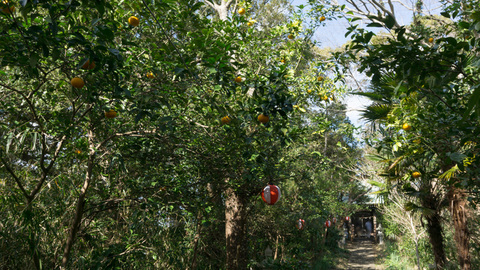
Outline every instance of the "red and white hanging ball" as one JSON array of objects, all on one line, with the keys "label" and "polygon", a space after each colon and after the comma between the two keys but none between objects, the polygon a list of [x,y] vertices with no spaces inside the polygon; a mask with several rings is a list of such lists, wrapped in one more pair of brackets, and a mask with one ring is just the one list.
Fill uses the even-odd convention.
[{"label": "red and white hanging ball", "polygon": [[305,222],[303,219],[299,219],[296,224],[297,229],[302,230],[304,228]]},{"label": "red and white hanging ball", "polygon": [[336,225],[337,219],[335,217],[334,217],[332,221],[334,225],[335,223]]},{"label": "red and white hanging ball", "polygon": [[331,221],[329,220],[328,219],[325,223],[325,225],[327,228],[331,227]]},{"label": "red and white hanging ball", "polygon": [[348,216],[344,218],[346,219],[345,220],[348,222],[350,219],[350,217]]},{"label": "red and white hanging ball", "polygon": [[263,190],[261,194],[262,198],[267,204],[272,205],[274,204],[280,199],[281,195],[280,189],[275,185],[267,185]]}]

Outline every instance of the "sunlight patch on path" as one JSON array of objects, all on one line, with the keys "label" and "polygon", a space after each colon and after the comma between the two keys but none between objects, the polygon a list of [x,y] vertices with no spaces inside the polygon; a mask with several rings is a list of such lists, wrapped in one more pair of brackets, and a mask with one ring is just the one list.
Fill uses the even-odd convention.
[{"label": "sunlight patch on path", "polygon": [[381,270],[385,268],[381,266],[375,264],[377,255],[376,251],[376,247],[371,240],[367,239],[357,239],[353,242],[348,244],[348,248],[350,255],[348,262],[348,270]]}]

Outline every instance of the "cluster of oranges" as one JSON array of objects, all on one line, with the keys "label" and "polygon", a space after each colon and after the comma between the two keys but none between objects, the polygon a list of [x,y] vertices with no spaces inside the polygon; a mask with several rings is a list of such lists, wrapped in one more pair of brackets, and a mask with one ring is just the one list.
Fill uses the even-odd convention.
[{"label": "cluster of oranges", "polygon": [[[269,116],[262,113],[263,114],[258,115],[257,120],[261,123],[265,124],[269,122],[270,119]],[[225,116],[221,118],[221,123],[224,124],[230,124],[231,120],[232,121],[231,117],[227,116]]]},{"label": "cluster of oranges", "polygon": [[[70,82],[72,86],[73,87],[77,89],[81,89],[85,86],[85,82],[82,78],[78,77],[73,77]],[[8,1],[6,0],[4,1],[3,1],[1,7],[5,6],[2,10],[2,12],[10,14],[10,13],[14,12],[15,8],[13,5],[9,5]],[[90,59],[89,59],[82,65],[82,69],[91,70],[95,69],[96,65],[94,61],[90,61]],[[140,21],[139,20],[136,16],[132,16],[128,18],[128,22],[131,26],[135,27],[139,25]],[[105,112],[105,117],[110,119],[113,118],[117,117],[117,113],[115,110],[110,109],[110,110]],[[154,78],[154,73],[150,72],[145,75],[149,78]]]}]

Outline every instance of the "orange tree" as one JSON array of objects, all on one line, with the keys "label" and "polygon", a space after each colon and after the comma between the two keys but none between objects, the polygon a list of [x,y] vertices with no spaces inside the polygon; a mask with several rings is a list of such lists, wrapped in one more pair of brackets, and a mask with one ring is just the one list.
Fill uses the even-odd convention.
[{"label": "orange tree", "polygon": [[[201,2],[184,0],[152,4],[142,1],[123,2],[89,1],[2,2],[11,12],[3,12],[0,17],[3,34],[0,38],[1,137],[3,143],[0,152],[2,183],[2,250],[12,246],[16,252],[2,253],[2,265],[36,268],[77,267],[173,267],[183,269],[187,266],[223,267],[226,259],[227,269],[241,268],[246,264],[244,251],[236,249],[243,241],[247,206],[265,183],[275,178],[273,163],[286,138],[283,128],[295,102],[293,92],[303,82],[291,79],[297,65],[281,62],[281,57],[295,55],[312,44],[300,40],[290,41],[285,38],[293,25],[298,34],[299,21],[261,32],[261,28],[251,28],[246,18],[236,14],[227,20],[210,21],[211,12]],[[259,114],[267,115],[269,121],[263,124],[256,121]],[[269,162],[259,162],[254,156],[268,157]],[[221,125],[221,118],[226,116],[232,120]],[[227,11],[234,12],[238,7],[231,6]],[[219,238],[217,229],[226,233]]]},{"label": "orange tree", "polygon": [[[451,216],[451,221],[455,229],[454,239],[456,244],[458,263],[462,269],[471,269],[470,243],[471,239],[466,217],[471,216],[469,201],[477,200],[478,181],[475,175],[479,168],[475,156],[478,151],[478,114],[473,113],[478,103],[478,79],[476,50],[478,45],[477,30],[479,12],[476,7],[455,2],[451,5],[445,5],[442,15],[453,20],[446,21],[442,28],[430,28],[422,24],[416,24],[412,27],[402,27],[397,24],[394,17],[376,18],[378,22],[369,25],[374,27],[383,26],[391,32],[384,43],[378,44],[370,43],[374,33],[354,26],[349,28],[353,34],[354,42],[350,49],[364,53],[359,58],[363,70],[372,77],[373,93],[365,94],[372,96],[389,93],[381,99],[392,101],[370,107],[369,115],[381,117],[387,120],[382,139],[376,144],[379,151],[389,151],[390,161],[388,174],[396,184],[402,184],[407,193],[418,195],[423,203],[418,209],[423,210],[429,225],[429,234],[434,226],[440,234],[430,235],[430,240],[433,246],[436,264],[440,268],[445,265],[445,256],[441,234],[440,212],[443,195],[448,203]],[[415,205],[409,205],[407,209],[415,209]],[[417,175],[412,172],[420,172],[421,176]]]}]

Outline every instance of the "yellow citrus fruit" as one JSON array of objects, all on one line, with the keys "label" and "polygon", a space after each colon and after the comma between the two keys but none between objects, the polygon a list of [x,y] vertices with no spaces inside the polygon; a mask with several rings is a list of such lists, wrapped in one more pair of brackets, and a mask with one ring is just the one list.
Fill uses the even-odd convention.
[{"label": "yellow citrus fruit", "polygon": [[294,39],[294,35],[293,34],[289,34],[288,37],[288,39]]},{"label": "yellow citrus fruit", "polygon": [[133,16],[131,16],[130,18],[129,16],[128,22],[130,25],[135,27],[139,25],[139,19],[137,17]]},{"label": "yellow citrus fruit", "polygon": [[222,125],[223,124],[229,124],[231,122],[231,118],[229,116],[225,116],[221,118]]},{"label": "yellow citrus fruit", "polygon": [[281,59],[281,62],[284,63],[286,62],[285,59]]},{"label": "yellow citrus fruit", "polygon": [[320,22],[326,21],[324,20],[326,19],[325,16],[321,16],[319,20],[320,20]]},{"label": "yellow citrus fruit", "polygon": [[309,93],[312,93],[312,90],[310,89],[308,89],[307,92],[307,93],[311,94]]},{"label": "yellow citrus fruit", "polygon": [[240,8],[238,11],[238,12],[240,15],[244,15],[246,12],[245,8]]},{"label": "yellow citrus fruit", "polygon": [[317,79],[317,81],[322,81],[325,79],[321,76],[318,76]]},{"label": "yellow citrus fruit", "polygon": [[85,83],[81,78],[76,77],[71,80],[71,85],[76,88],[80,89],[84,87]]},{"label": "yellow citrus fruit", "polygon": [[324,101],[328,101],[328,96],[324,95],[320,98]]},{"label": "yellow citrus fruit", "polygon": [[146,75],[146,77],[151,79],[155,78],[155,76],[152,72],[148,72]]},{"label": "yellow citrus fruit", "polygon": [[109,109],[111,110],[105,112],[105,117],[108,118],[115,118],[117,116],[117,112],[112,109]]},{"label": "yellow citrus fruit", "polygon": [[90,60],[86,60],[88,61],[86,62],[82,65],[82,69],[87,69],[91,70],[95,68],[96,66],[95,62],[93,61],[90,62]]},{"label": "yellow citrus fruit", "polygon": [[78,149],[74,152],[76,152],[76,154],[81,154],[82,152],[82,151]]},{"label": "yellow citrus fruit", "polygon": [[411,130],[412,126],[410,124],[406,123],[405,122],[402,126],[402,129],[406,131],[407,131]]},{"label": "yellow citrus fruit", "polygon": [[247,21],[247,26],[249,26],[249,27],[253,25],[253,23],[249,21],[248,23]]},{"label": "yellow citrus fruit", "polygon": [[421,176],[421,173],[417,171],[416,171],[412,173],[412,177],[415,178],[417,178]]},{"label": "yellow citrus fruit", "polygon": [[257,118],[259,122],[264,123],[268,123],[269,121],[269,116],[263,115],[265,114],[260,114]]},{"label": "yellow citrus fruit", "polygon": [[242,77],[241,76],[237,76],[235,79],[235,82],[239,83],[242,82]]},{"label": "yellow citrus fruit", "polygon": [[433,38],[429,38],[428,41],[429,43],[433,43],[434,41],[434,39]]}]

